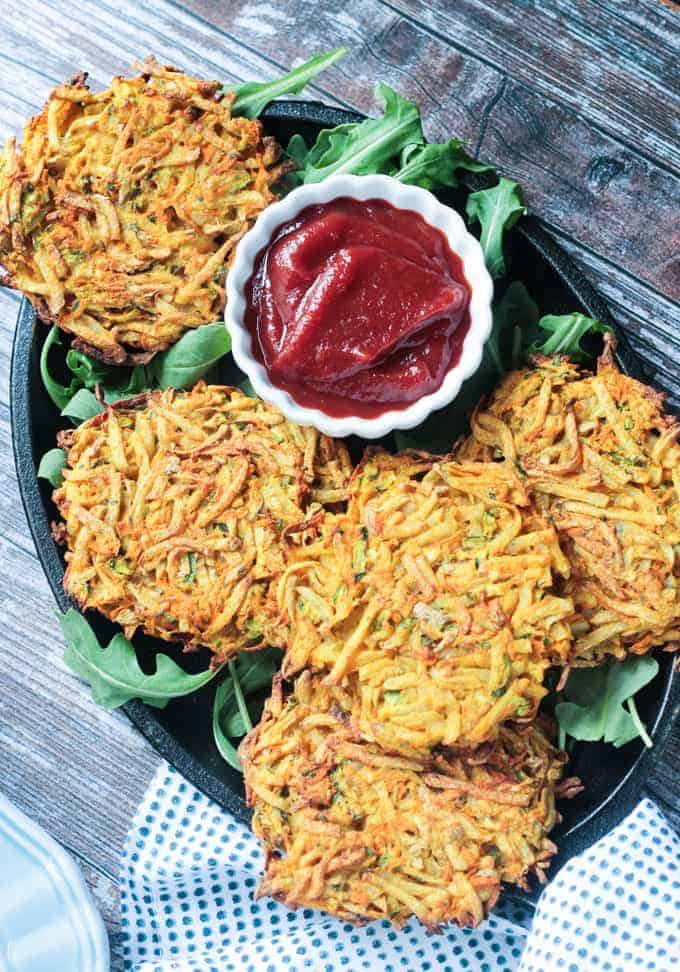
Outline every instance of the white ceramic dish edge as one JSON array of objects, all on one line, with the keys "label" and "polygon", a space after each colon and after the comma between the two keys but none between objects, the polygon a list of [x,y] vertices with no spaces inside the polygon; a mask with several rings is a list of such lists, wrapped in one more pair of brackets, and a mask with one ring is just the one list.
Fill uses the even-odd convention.
[{"label": "white ceramic dish edge", "polygon": [[[279,408],[289,420],[301,425],[313,426],[323,433],[336,437],[345,437],[352,434],[368,439],[379,438],[394,430],[411,429],[423,422],[430,413],[447,405],[455,399],[464,380],[473,375],[481,363],[483,347],[491,332],[492,324],[491,305],[493,286],[479,242],[467,230],[460,215],[423,188],[403,184],[389,176],[377,175],[361,176],[337,175],[318,183],[301,186],[263,211],[252,228],[239,242],[227,280],[225,323],[231,338],[233,356],[239,368],[245,372],[259,396]],[[252,354],[252,338],[244,323],[246,307],[245,288],[252,275],[257,256],[268,244],[277,228],[295,217],[303,208],[348,196],[358,200],[383,199],[397,208],[416,211],[430,224],[444,233],[452,250],[460,257],[471,292],[469,309],[470,323],[459,361],[447,374],[440,388],[404,409],[387,411],[375,418],[347,417],[335,418],[321,411],[298,404],[289,393],[271,384],[263,365]]]},{"label": "white ceramic dish edge", "polygon": [[[65,851],[43,830],[0,794],[0,845],[7,840],[27,860],[27,872],[18,877],[22,893],[13,894],[14,882],[9,874],[3,874],[3,885],[0,889],[0,911],[5,912],[1,902],[6,894],[14,916],[11,926],[25,925],[20,936],[30,944],[26,950],[31,969],[37,968],[42,954],[45,958],[44,972],[53,972],[54,943],[57,938],[63,947],[70,937],[73,945],[73,963],[68,972],[110,972],[110,956],[107,935],[102,919],[93,902],[80,871]],[[43,914],[31,906],[31,900],[23,894],[32,881],[38,886],[49,886],[62,906],[61,914]],[[24,922],[19,922],[16,909],[24,904]],[[21,972],[22,965],[10,964],[11,968]]]}]

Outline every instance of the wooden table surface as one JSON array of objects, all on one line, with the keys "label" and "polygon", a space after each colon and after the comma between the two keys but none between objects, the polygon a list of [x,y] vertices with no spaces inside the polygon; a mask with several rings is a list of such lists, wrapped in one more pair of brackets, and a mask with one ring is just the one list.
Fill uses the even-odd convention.
[{"label": "wooden table surface", "polygon": [[[374,82],[381,78],[421,105],[427,133],[438,141],[454,134],[468,138],[474,153],[523,185],[527,203],[601,291],[635,347],[655,366],[657,380],[680,401],[680,332],[678,328],[680,167],[678,66],[680,7],[655,0],[338,0],[184,0],[3,0],[0,10],[0,136],[16,133],[56,84],[84,69],[98,87],[148,53],[197,75],[229,81],[269,78],[316,52],[345,44],[350,52],[312,88],[315,98],[371,112]],[[117,872],[125,830],[160,759],[123,716],[96,708],[86,689],[65,670],[52,598],[38,562],[20,503],[10,446],[9,361],[18,297],[0,290],[0,717],[0,789],[54,836],[78,859],[103,911],[117,955]],[[675,735],[665,773],[653,781],[654,795],[679,825],[680,736]]]}]

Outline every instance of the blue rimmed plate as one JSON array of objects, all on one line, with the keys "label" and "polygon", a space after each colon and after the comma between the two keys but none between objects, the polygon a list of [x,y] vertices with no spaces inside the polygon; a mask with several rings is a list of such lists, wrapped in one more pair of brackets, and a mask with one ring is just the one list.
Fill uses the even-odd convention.
[{"label": "blue rimmed plate", "polygon": [[0,972],[109,972],[109,947],[104,925],[85,885],[82,875],[72,860],[49,835],[0,795]]}]

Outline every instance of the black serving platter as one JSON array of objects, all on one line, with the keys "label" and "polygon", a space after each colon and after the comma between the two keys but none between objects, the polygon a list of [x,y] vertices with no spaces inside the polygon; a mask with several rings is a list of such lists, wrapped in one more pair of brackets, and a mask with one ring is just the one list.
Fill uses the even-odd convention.
[{"label": "black serving platter", "polygon": [[[645,792],[646,781],[664,759],[664,751],[680,702],[680,677],[674,676],[672,656],[659,652],[660,674],[637,698],[638,709],[653,738],[655,747],[648,751],[637,741],[618,750],[601,744],[576,745],[568,773],[581,776],[586,786],[584,793],[560,806],[563,821],[553,834],[560,848],[550,874],[621,821]],[[37,320],[29,301],[21,302],[12,355],[11,386],[12,433],[18,479],[25,511],[43,569],[62,612],[70,606],[63,589],[63,557],[50,535],[50,521],[56,517],[49,484],[35,476],[40,457],[55,444],[55,432],[65,424],[42,387],[39,371],[40,350],[49,330]],[[154,747],[192,783],[242,821],[249,819],[241,777],[220,758],[212,738],[211,715],[214,687],[210,685],[194,695],[171,702],[165,710],[157,710],[135,700],[127,704],[124,711]],[[544,314],[580,310],[614,327],[619,338],[618,359],[624,371],[649,382],[647,370],[617,327],[602,299],[563,250],[542,229],[535,219],[523,218],[505,240],[509,280],[523,280]],[[281,101],[270,106],[262,116],[266,129],[284,145],[295,131],[311,142],[321,129],[359,120],[362,116],[313,102]],[[206,655],[181,656],[180,650],[146,637],[134,638],[142,665],[149,664],[158,649],[172,654],[186,669],[198,670],[207,666]],[[484,186],[484,177],[470,175],[463,190],[441,196],[445,202],[460,208],[466,191]],[[88,618],[104,644],[116,629],[100,616]],[[528,893],[507,889],[512,896],[535,902],[537,889]]]}]

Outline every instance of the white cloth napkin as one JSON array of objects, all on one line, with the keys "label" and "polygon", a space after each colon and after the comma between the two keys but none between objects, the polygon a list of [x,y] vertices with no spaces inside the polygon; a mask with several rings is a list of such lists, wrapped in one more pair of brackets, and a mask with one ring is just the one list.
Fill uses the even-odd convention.
[{"label": "white cloth napkin", "polygon": [[521,913],[509,912],[515,921],[494,915],[475,930],[453,928],[439,935],[429,934],[414,920],[397,932],[387,923],[374,923],[359,929],[310,909],[294,913],[271,899],[252,900],[262,867],[262,855],[255,836],[163,763],[148,790],[134,820],[125,845],[121,869],[121,908],[126,968],[138,972],[358,972],[460,972],[601,972],[675,972],[680,966],[680,842],[652,801],[643,800],[624,822],[585,853],[573,859],[553,879],[542,896],[530,932],[519,924]]}]

